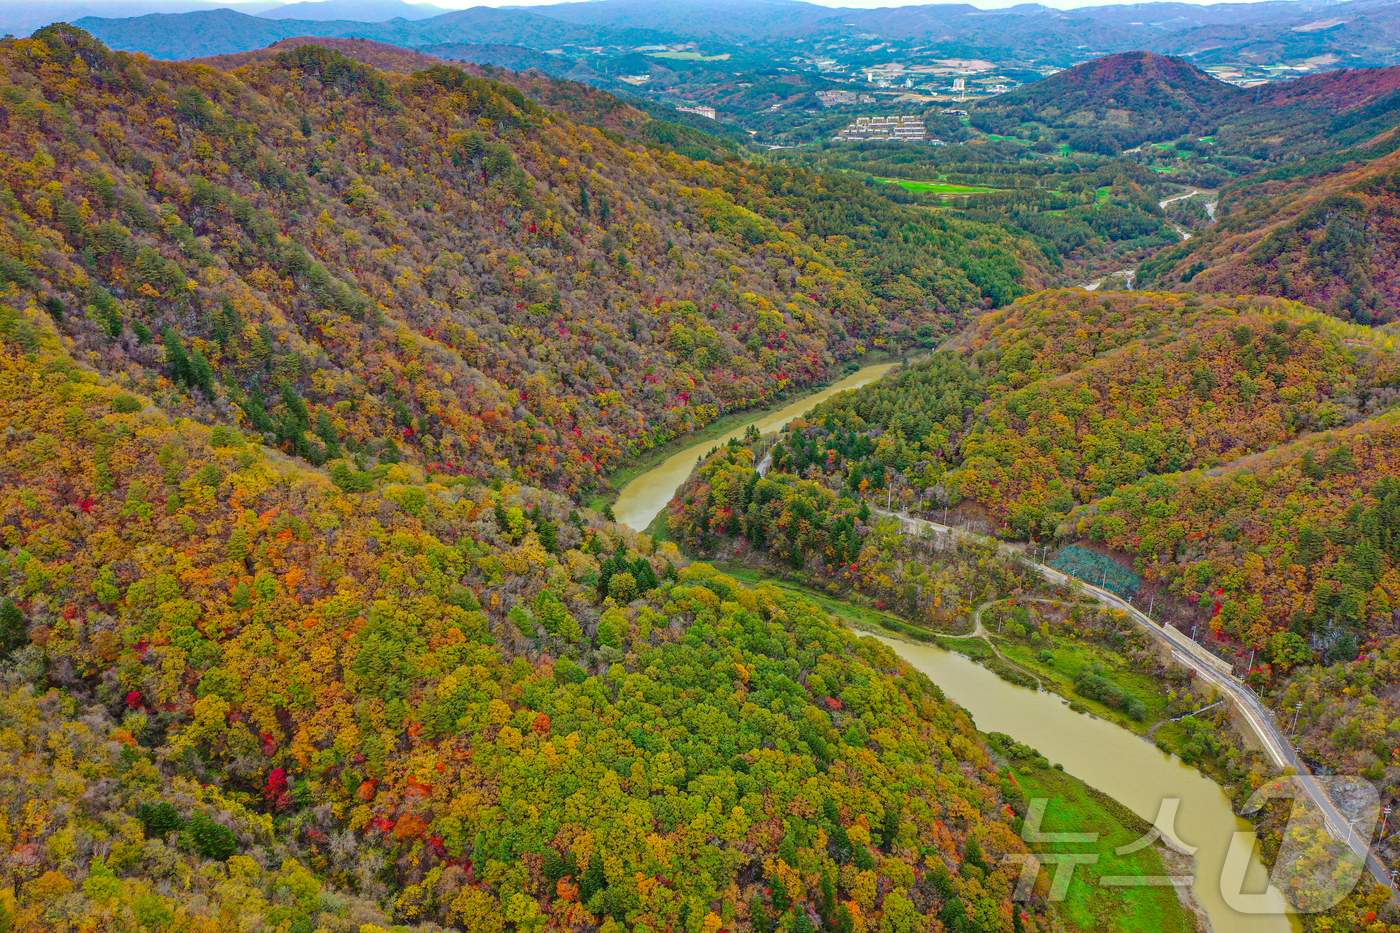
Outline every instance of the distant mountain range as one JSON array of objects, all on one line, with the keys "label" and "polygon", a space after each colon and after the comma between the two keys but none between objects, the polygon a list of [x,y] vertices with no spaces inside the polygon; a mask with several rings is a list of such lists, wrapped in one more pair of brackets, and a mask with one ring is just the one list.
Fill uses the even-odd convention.
[{"label": "distant mountain range", "polygon": [[303,0],[274,7],[257,14],[265,18],[281,20],[320,21],[353,21],[373,23],[385,22],[398,18],[409,20],[421,20],[451,12],[447,9],[425,3],[415,4],[399,0]]},{"label": "distant mountain range", "polygon": [[[1301,0],[1219,4],[1155,3],[1093,7],[1064,11],[1029,3],[1005,10],[984,11],[969,5],[941,4],[864,10],[828,8],[794,0],[679,0],[665,4],[631,0],[597,0],[523,8],[475,8],[432,15],[433,7],[394,0],[339,0],[217,10],[193,0],[177,10],[174,3],[124,4],[122,10],[145,15],[114,18],[111,13],[80,18],[76,23],[112,47],[175,59],[248,51],[298,35],[357,36],[413,48],[452,43],[509,45],[544,51],[567,46],[588,47],[696,41],[746,48],[816,44],[823,39],[870,39],[872,43],[916,43],[946,54],[1068,64],[1115,52],[1139,49],[1183,56],[1198,65],[1229,61],[1310,61],[1317,66],[1385,65],[1400,62],[1400,5],[1390,0],[1351,0],[1341,3]],[[34,12],[39,4],[0,5],[0,21],[8,10]],[[51,6],[49,16],[66,15],[64,6]]]},{"label": "distant mountain range", "polygon": [[1343,131],[1353,144],[1390,130],[1400,119],[1400,67],[1338,70],[1244,89],[1216,79],[1181,58],[1134,51],[1098,59],[977,104],[973,120],[980,128],[992,132],[1030,120],[1068,135],[1103,137],[1103,147],[1076,145],[1079,149],[1110,154],[1148,142],[1164,142],[1187,135],[1213,135],[1223,149],[1275,162],[1300,160],[1336,147]]}]

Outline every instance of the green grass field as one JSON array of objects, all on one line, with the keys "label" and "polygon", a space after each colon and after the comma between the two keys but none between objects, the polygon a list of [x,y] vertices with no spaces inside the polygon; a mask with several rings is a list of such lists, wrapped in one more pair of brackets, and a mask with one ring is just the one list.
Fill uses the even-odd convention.
[{"label": "green grass field", "polygon": [[[1139,672],[1126,658],[1107,648],[1084,641],[1050,637],[1033,646],[1024,641],[1009,639],[998,640],[998,647],[1006,657],[1041,679],[1043,686],[1081,705],[1090,712],[1138,734],[1143,734],[1168,715],[1168,701],[1161,686],[1151,676]],[[1080,696],[1074,690],[1074,677],[1081,667],[1094,664],[1103,665],[1103,676],[1125,692],[1141,701],[1146,709],[1144,721],[1135,721],[1124,713],[1097,701]],[[994,622],[984,619],[994,630]]]},{"label": "green grass field", "polygon": [[[1099,838],[1093,843],[1033,843],[1032,849],[1040,852],[1097,854],[1097,863],[1077,865],[1065,899],[1056,906],[1061,917],[1079,929],[1120,933],[1191,933],[1196,930],[1195,918],[1182,906],[1173,887],[1101,887],[1100,879],[1107,876],[1155,877],[1170,874],[1156,845],[1123,856],[1113,850],[1139,840],[1151,827],[1122,805],[1056,769],[1019,762],[1013,770],[1028,799],[1048,798],[1040,832],[1098,832]],[[1064,871],[1069,866],[1061,865],[1056,870]],[[1048,874],[1052,869],[1047,865],[1043,870]]]},{"label": "green grass field", "polygon": [[1003,190],[989,187],[955,184],[944,182],[919,181],[899,179],[882,178],[878,180],[896,184],[912,192],[945,195],[960,195],[988,193]]}]

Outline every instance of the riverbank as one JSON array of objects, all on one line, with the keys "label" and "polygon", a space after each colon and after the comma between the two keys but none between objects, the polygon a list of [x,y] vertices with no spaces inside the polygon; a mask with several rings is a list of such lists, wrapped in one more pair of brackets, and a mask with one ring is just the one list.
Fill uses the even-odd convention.
[{"label": "riverbank", "polygon": [[[1097,606],[1082,615],[1073,611],[1087,606],[1072,601],[1026,596],[1014,601],[998,600],[978,607],[976,624],[967,632],[940,632],[914,625],[892,612],[874,607],[858,593],[831,594],[764,569],[734,561],[712,561],[716,569],[752,585],[770,585],[809,600],[856,630],[938,647],[962,655],[1009,684],[1058,696],[1073,711],[1101,719],[1141,738],[1181,760],[1231,791],[1240,778],[1244,741],[1231,733],[1234,742],[1221,741],[1216,734],[1231,732],[1227,710],[1216,706],[1210,716],[1192,717],[1190,713],[1212,705],[1215,693],[1196,689],[1188,676],[1155,661],[1149,647],[1131,627],[1096,638],[1087,637],[1109,621]],[[1101,691],[1101,697],[1087,696],[1076,690],[1076,675],[1086,667],[1126,698],[1142,705],[1141,719],[1129,714],[1126,701],[1114,706],[1112,692]],[[1011,602],[1015,611],[1004,620],[984,615],[986,611]],[[1080,635],[1063,634],[1072,621]]]},{"label": "riverbank", "polygon": [[[643,472],[641,459],[633,467],[632,479],[621,485],[611,503],[600,502],[595,507],[601,510],[604,505],[611,505],[617,521],[639,531],[645,531],[664,510],[673,495],[694,469],[696,461],[713,448],[740,437],[752,426],[764,434],[779,429],[788,422],[804,414],[832,395],[876,381],[902,363],[905,357],[885,357],[886,361],[868,363],[830,385],[799,397],[780,407],[772,406],[760,411],[751,411],[731,422],[727,430],[717,427],[688,435],[668,451],[663,448],[645,461],[653,465]],[[615,475],[620,481],[625,475],[620,471]]]},{"label": "riverbank", "polygon": [[766,413],[780,406],[786,406],[826,391],[833,385],[868,367],[886,364],[896,365],[909,359],[913,354],[896,354],[878,350],[866,352],[859,361],[849,361],[842,367],[842,375],[827,385],[806,388],[794,398],[789,398],[787,393],[781,393],[762,408],[751,407],[726,413],[698,430],[673,438],[662,444],[651,448],[631,459],[623,466],[604,475],[603,480],[606,486],[589,497],[585,505],[598,511],[615,503],[626,485],[662,464],[666,460],[689,447],[712,441],[716,442],[725,435],[763,418]]},{"label": "riverbank", "polygon": [[[873,635],[927,676],[951,699],[970,710],[991,749],[1014,776],[1027,800],[1042,798],[1047,801],[1042,832],[1098,832],[1092,848],[1096,863],[1078,867],[1080,875],[1057,910],[1079,929],[1137,933],[1212,931],[1208,911],[1190,888],[1103,885],[1103,879],[1189,875],[1196,869],[1191,858],[1161,843],[1122,856],[1115,851],[1149,834],[1156,808],[1130,806],[1090,782],[1084,774],[1085,762],[1100,752],[1104,763],[1112,765],[1115,750],[1144,762],[1135,762],[1142,782],[1152,780],[1152,767],[1172,776],[1189,775],[1190,796],[1204,804],[1191,815],[1199,818],[1209,804],[1217,817],[1237,828],[1227,797],[1213,783],[1125,732],[1108,742],[1101,734],[1085,744],[1068,766],[1053,764],[1062,754],[1046,757],[1035,736],[1041,725],[1051,724],[1062,740],[1077,727],[1112,736],[1117,727],[1105,720],[1071,711],[1059,697],[1006,684],[972,660],[932,644],[943,639],[905,623],[893,614],[821,593],[813,588],[781,579],[751,567],[731,563],[714,565],[725,574],[752,585],[770,585],[812,602],[860,634]],[[1087,846],[1048,843],[1038,848],[1044,854],[1083,853]],[[1261,925],[1260,930],[1287,931],[1286,926]],[[1237,927],[1215,925],[1219,933],[1232,933]],[[929,669],[928,657],[939,658],[937,669]]]}]

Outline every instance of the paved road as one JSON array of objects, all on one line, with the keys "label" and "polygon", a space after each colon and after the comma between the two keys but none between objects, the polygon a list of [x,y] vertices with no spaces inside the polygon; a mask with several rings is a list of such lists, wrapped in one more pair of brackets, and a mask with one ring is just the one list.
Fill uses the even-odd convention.
[{"label": "paved road", "polygon": [[[1201,678],[1232,698],[1275,766],[1281,769],[1291,767],[1303,778],[1301,782],[1308,795],[1319,808],[1333,837],[1344,841],[1356,854],[1365,856],[1367,869],[1378,882],[1395,892],[1395,884],[1385,867],[1369,848],[1369,826],[1363,828],[1366,839],[1356,832],[1325,790],[1316,781],[1308,780],[1310,772],[1275,722],[1273,714],[1247,685],[1232,675],[1222,672],[1200,656],[1203,649],[1183,633],[1160,625],[1116,594],[1033,561],[1017,549],[998,541],[999,548],[1006,554],[1026,563],[1051,583],[1067,585],[1074,582],[1100,602],[1125,613],[1151,636],[1171,648],[1175,657]],[[930,529],[936,533],[983,540],[993,539],[899,512],[875,508],[877,514],[898,518],[907,525]]]}]

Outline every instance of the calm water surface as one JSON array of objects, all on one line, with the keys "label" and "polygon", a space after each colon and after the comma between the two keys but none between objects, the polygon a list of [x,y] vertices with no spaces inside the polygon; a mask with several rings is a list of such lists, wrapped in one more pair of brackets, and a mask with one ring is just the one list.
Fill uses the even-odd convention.
[{"label": "calm water surface", "polygon": [[[1179,799],[1173,834],[1179,843],[1196,848],[1197,872],[1193,892],[1209,916],[1215,933],[1296,933],[1302,928],[1294,914],[1245,915],[1231,909],[1220,893],[1221,868],[1233,833],[1249,830],[1249,824],[1234,815],[1228,798],[1217,784],[1135,735],[1104,720],[1071,711],[1059,696],[1012,685],[964,657],[932,646],[879,637],[884,643],[941,687],[947,696],[968,710],[982,731],[1002,732],[1034,748],[1078,778],[1115,799],[1149,822],[1156,821],[1163,798]],[[613,508],[620,522],[640,531],[647,528],[694,469],[698,458],[732,438],[740,438],[750,423],[765,433],[774,431],[836,393],[877,381],[898,363],[868,366],[822,391],[756,417],[727,434],[689,446],[625,486]],[[1252,856],[1244,892],[1253,893],[1265,890],[1265,868]]]},{"label": "calm water surface", "polygon": [[820,392],[806,396],[779,409],[760,414],[727,434],[692,445],[668,458],[652,470],[635,478],[624,487],[613,506],[617,521],[639,531],[645,530],[669,502],[675,492],[695,468],[697,459],[731,439],[740,439],[749,425],[755,425],[765,434],[780,428],[838,392],[856,388],[878,380],[899,363],[888,363],[865,367]]}]

